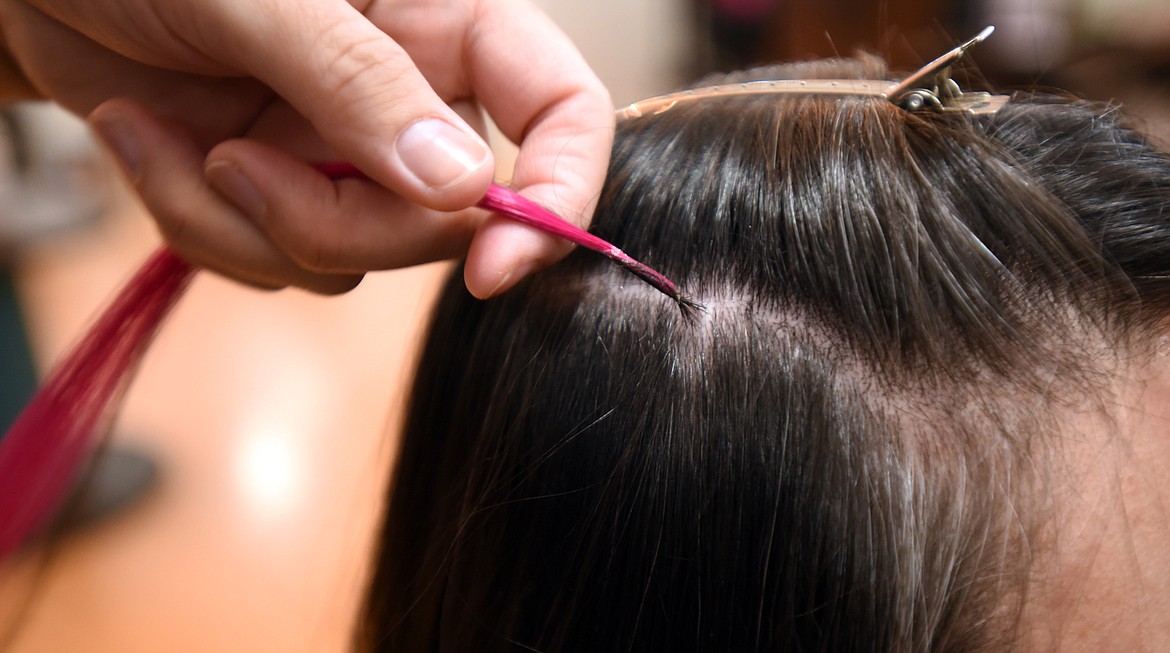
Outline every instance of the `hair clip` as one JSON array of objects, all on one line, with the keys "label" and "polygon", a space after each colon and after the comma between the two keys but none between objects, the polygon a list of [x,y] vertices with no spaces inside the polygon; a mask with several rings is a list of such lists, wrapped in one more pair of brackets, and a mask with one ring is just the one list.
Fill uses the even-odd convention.
[{"label": "hair clip", "polygon": [[908,111],[913,112],[928,109],[939,111],[956,111],[974,114],[994,114],[1008,101],[1009,97],[982,92],[964,92],[949,76],[951,66],[964,56],[969,49],[984,40],[995,30],[990,25],[977,35],[900,81],[827,79],[811,80],[771,80],[719,85],[661,95],[633,103],[617,111],[616,116],[618,122],[647,115],[655,115],[669,110],[678,104],[715,97],[776,94],[785,95],[841,95],[881,97]]},{"label": "hair clip", "polygon": [[911,112],[927,108],[945,111],[958,111],[976,114],[994,114],[1009,100],[1009,96],[992,94],[985,92],[963,92],[955,81],[950,78],[950,68],[964,56],[969,49],[983,41],[995,31],[994,26],[988,26],[977,35],[921,68],[903,80],[888,87],[884,94],[891,102]]}]

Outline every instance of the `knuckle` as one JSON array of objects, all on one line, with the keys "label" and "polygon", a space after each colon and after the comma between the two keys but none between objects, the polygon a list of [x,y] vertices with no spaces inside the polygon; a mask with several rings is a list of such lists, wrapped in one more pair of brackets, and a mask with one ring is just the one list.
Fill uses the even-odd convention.
[{"label": "knuckle", "polygon": [[180,210],[171,210],[161,211],[152,209],[151,213],[155,216],[155,220],[163,237],[173,249],[183,252],[194,252],[199,250],[199,242],[197,225],[198,217],[194,213]]},{"label": "knuckle", "polygon": [[[358,102],[369,101],[370,91],[374,90],[376,96],[405,95],[404,91],[395,92],[407,77],[409,68],[396,64],[393,50],[387,47],[386,36],[379,34],[367,35],[356,39],[340,25],[323,32],[322,40],[327,42],[322,51],[331,53],[328,60],[323,63],[321,75],[324,85],[335,97]],[[369,86],[376,80],[376,87]]]},{"label": "knuckle", "polygon": [[347,269],[346,262],[352,247],[346,240],[344,232],[334,221],[324,221],[321,226],[300,229],[291,234],[286,243],[286,252],[300,267],[313,272],[324,273]]},{"label": "knuckle", "polygon": [[329,272],[336,260],[337,254],[335,250],[331,248],[319,239],[311,239],[299,238],[288,243],[285,250],[289,257],[300,267],[311,272],[320,273]]},{"label": "knuckle", "polygon": [[292,194],[272,206],[266,220],[266,233],[298,267],[313,273],[328,273],[336,270],[342,265],[351,246],[347,242],[347,231],[345,227],[351,218],[335,189],[333,193],[318,192],[292,199]]}]

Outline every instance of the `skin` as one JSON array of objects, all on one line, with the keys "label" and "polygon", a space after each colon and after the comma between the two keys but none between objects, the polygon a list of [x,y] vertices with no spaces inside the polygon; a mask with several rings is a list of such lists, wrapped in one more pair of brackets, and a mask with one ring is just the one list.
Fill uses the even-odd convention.
[{"label": "skin", "polygon": [[[292,285],[330,294],[353,288],[365,272],[465,256],[467,288],[481,298],[502,292],[532,271],[565,255],[565,243],[473,208],[494,176],[494,161],[475,132],[482,130],[481,108],[520,149],[511,186],[579,225],[588,224],[601,185],[612,140],[612,101],[566,36],[525,0],[57,0],[0,0],[0,29],[13,65],[0,67],[8,98],[38,94],[86,117],[115,155],[172,248],[191,262],[260,287]],[[413,174],[399,136],[424,119],[438,119],[468,144],[460,174],[438,183]],[[372,179],[331,181],[309,166],[310,161],[351,161]],[[433,167],[444,162],[442,148],[425,139],[411,159]]]},{"label": "skin", "polygon": [[1076,653],[1107,651],[1162,651],[1170,639],[1170,521],[1170,488],[1165,480],[1170,453],[1170,321],[1157,330],[1161,334],[1135,352],[1111,361],[1110,382],[1099,397],[1087,397],[1080,406],[1069,406],[1061,438],[1057,439],[1048,478],[1050,522],[1046,533],[1031,545],[1036,557],[1018,648],[1022,651]]}]

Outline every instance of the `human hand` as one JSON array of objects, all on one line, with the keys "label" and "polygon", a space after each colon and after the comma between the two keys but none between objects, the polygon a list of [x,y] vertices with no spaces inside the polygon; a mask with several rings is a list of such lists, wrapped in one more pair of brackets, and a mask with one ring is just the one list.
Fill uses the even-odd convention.
[{"label": "human hand", "polygon": [[[524,0],[250,0],[11,0],[0,3],[0,24],[9,50],[38,91],[89,119],[114,152],[173,248],[191,262],[262,287],[297,286],[334,293],[353,287],[364,272],[465,255],[467,288],[480,297],[504,291],[530,271],[562,256],[568,246],[548,236],[470,207],[482,196],[494,173],[493,157],[469,123],[481,128],[478,107],[482,105],[507,137],[521,144],[512,187],[580,225],[589,221],[604,174],[612,135],[612,105],[606,92],[564,34]],[[309,163],[340,158],[354,163],[375,181],[329,180]]]}]

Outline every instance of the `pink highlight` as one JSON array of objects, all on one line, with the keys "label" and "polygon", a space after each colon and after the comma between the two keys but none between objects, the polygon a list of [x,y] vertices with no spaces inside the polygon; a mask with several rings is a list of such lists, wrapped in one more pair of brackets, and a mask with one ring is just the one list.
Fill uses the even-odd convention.
[{"label": "pink highlight", "polygon": [[314,168],[332,179],[343,179],[348,178],[369,179],[359,168],[347,162],[321,162],[314,164]]},{"label": "pink highlight", "polygon": [[492,183],[484,197],[477,205],[592,250],[605,256],[632,273],[675,301],[682,302],[681,294],[676,285],[662,274],[632,258],[614,245],[560,218],[543,207],[511,190]]},{"label": "pink highlight", "polygon": [[10,554],[56,510],[72,486],[76,472],[112,417],[110,406],[119,398],[158,327],[187,286],[195,269],[163,247],[145,263],[83,338],[51,374],[0,443],[0,560]]},{"label": "pink highlight", "polygon": [[[536,203],[503,186],[492,184],[483,198],[477,202],[478,206],[586,248],[605,256],[643,280],[678,303],[684,311],[697,308],[696,304],[685,299],[672,281],[654,269],[634,259],[612,244],[568,222]],[[362,171],[348,162],[323,162],[315,164],[316,169],[334,179],[347,178],[367,178]]]}]

